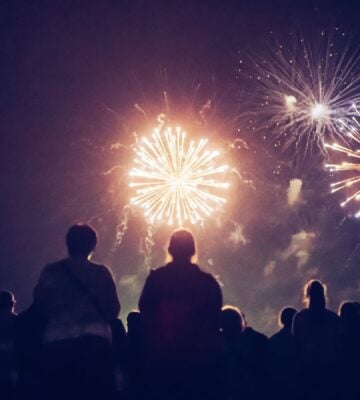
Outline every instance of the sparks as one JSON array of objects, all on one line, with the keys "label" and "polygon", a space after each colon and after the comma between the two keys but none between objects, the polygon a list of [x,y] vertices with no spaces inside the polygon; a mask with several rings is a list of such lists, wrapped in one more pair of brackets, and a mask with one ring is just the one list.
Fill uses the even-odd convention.
[{"label": "sparks", "polygon": [[144,211],[145,216],[150,223],[165,221],[170,225],[176,224],[181,225],[187,222],[193,224],[204,219],[226,202],[226,198],[217,194],[230,186],[227,182],[222,181],[223,175],[228,169],[228,165],[216,166],[214,161],[220,154],[217,150],[211,151],[207,149],[207,139],[201,139],[197,144],[193,141],[186,145],[186,134],[179,126],[175,129],[168,127],[160,129],[155,129],[150,139],[144,137],[135,149],[136,157],[134,161],[135,166],[131,170],[129,174],[132,179],[128,186],[135,188],[135,196],[130,199],[131,204],[141,207]]},{"label": "sparks", "polygon": [[[347,157],[354,162],[348,162],[344,161],[339,164],[327,164],[326,167],[332,172],[343,172],[350,173],[351,176],[335,182],[331,184],[331,193],[346,189],[352,191],[341,204],[342,208],[352,201],[360,201],[360,148],[355,149],[335,143],[330,145],[328,144],[325,146],[335,151],[346,154]],[[356,146],[360,146],[360,124],[359,119],[353,117],[353,123],[350,124],[341,120],[340,123],[341,124],[340,129]],[[356,105],[352,106],[359,118],[360,117],[360,113]],[[356,217],[360,217],[360,209],[355,215]]]},{"label": "sparks", "polygon": [[291,34],[291,39],[285,44],[277,43],[272,53],[253,55],[246,64],[242,59],[239,74],[249,82],[249,89],[245,91],[242,107],[246,110],[239,115],[247,119],[250,130],[271,129],[276,147],[280,146],[285,149],[294,146],[295,150],[304,153],[310,152],[315,148],[319,149],[323,154],[327,154],[325,143],[330,140],[343,141],[342,133],[336,128],[339,119],[350,121],[354,114],[350,104],[360,101],[360,51],[351,52],[347,42],[346,35],[337,31],[335,35],[321,33],[317,44],[307,42],[301,38],[297,38]]}]

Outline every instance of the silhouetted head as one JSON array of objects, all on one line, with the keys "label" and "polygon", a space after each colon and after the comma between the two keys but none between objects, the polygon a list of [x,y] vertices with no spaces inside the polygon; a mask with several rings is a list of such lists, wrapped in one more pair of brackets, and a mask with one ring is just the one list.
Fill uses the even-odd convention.
[{"label": "silhouetted head", "polygon": [[132,311],[127,315],[127,319],[128,335],[138,334],[141,330],[142,320],[142,316],[140,312],[135,310],[133,311]]},{"label": "silhouetted head", "polygon": [[168,248],[168,251],[174,261],[185,261],[190,262],[193,256],[195,255],[196,251],[194,238],[191,232],[185,229],[179,229],[174,232],[171,236]]},{"label": "silhouetted head", "polygon": [[1,291],[0,294],[0,311],[12,311],[14,307],[15,303],[15,299],[13,293],[10,291]]},{"label": "silhouetted head", "polygon": [[221,328],[225,336],[231,337],[240,334],[244,330],[246,325],[244,317],[240,310],[236,307],[227,305],[222,308],[221,317]]},{"label": "silhouetted head", "polygon": [[357,303],[356,302],[348,301],[342,303],[339,309],[339,315],[341,319],[341,321],[347,325],[355,325],[359,323],[360,321],[360,314]]},{"label": "silhouetted head", "polygon": [[297,310],[295,308],[291,307],[284,307],[280,313],[279,321],[281,326],[285,327],[283,328],[291,329],[293,320],[295,315],[297,312]]},{"label": "silhouetted head", "polygon": [[326,285],[317,280],[311,280],[304,286],[304,296],[305,300],[308,304],[309,308],[314,309],[324,309],[326,305],[326,294],[327,290]]},{"label": "silhouetted head", "polygon": [[94,250],[96,246],[97,242],[97,235],[94,229],[88,225],[82,224],[76,224],[71,226],[69,230],[66,235],[66,243],[69,255],[74,256],[79,256],[88,257]]}]

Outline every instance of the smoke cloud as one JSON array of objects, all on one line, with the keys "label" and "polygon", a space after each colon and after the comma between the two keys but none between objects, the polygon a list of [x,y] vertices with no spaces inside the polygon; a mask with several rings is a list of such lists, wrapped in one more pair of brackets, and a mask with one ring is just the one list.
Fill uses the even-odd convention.
[{"label": "smoke cloud", "polygon": [[297,260],[297,268],[299,269],[303,267],[308,261],[314,244],[314,240],[317,235],[313,232],[309,232],[303,230],[291,236],[291,241],[287,249],[281,252],[281,257],[284,261],[294,256]]},{"label": "smoke cloud", "polygon": [[301,198],[302,181],[303,180],[296,178],[289,180],[289,186],[287,190],[287,202],[290,207],[294,206],[299,202]]}]

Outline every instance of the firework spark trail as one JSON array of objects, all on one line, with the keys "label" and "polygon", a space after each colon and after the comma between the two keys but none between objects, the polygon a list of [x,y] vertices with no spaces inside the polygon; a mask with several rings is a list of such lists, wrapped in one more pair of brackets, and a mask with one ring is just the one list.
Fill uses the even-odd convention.
[{"label": "firework spark trail", "polygon": [[[332,193],[337,192],[344,189],[355,188],[352,192],[341,204],[343,207],[353,200],[358,201],[360,200],[360,147],[355,150],[349,147],[335,143],[330,145],[328,144],[325,146],[335,151],[346,154],[353,162],[348,162],[344,161],[339,164],[327,164],[326,167],[332,172],[350,172],[354,173],[352,176],[335,182],[331,184],[332,189]],[[352,142],[358,146],[360,146],[360,124],[359,119],[352,117],[353,123],[352,125],[347,122],[339,121],[341,125],[340,129]],[[356,105],[352,105],[355,111],[357,116],[360,117],[360,113]],[[360,210],[356,213],[356,217],[360,217]]]},{"label": "firework spark trail", "polygon": [[144,255],[144,263],[147,269],[150,270],[152,266],[152,260],[151,258],[154,245],[153,235],[154,231],[153,225],[149,224],[147,224],[146,235],[143,240],[142,245],[142,252]]},{"label": "firework spark trail", "polygon": [[123,239],[124,236],[128,228],[129,219],[130,215],[130,208],[127,204],[123,209],[120,217],[120,221],[118,225],[117,224],[116,235],[116,240],[113,247],[113,250],[122,243]]},{"label": "firework spark trail", "polygon": [[345,43],[340,43],[331,36],[321,32],[319,45],[307,44],[304,39],[294,39],[293,48],[278,44],[271,55],[255,55],[251,61],[255,68],[251,72],[247,72],[244,60],[240,61],[239,73],[246,72],[246,76],[252,80],[256,81],[256,85],[251,85],[252,95],[247,96],[245,103],[250,101],[249,107],[252,111],[244,113],[250,120],[251,129],[273,128],[276,141],[275,146],[281,146],[287,148],[293,145],[298,150],[301,143],[305,144],[302,150],[305,154],[315,147],[319,148],[323,154],[327,154],[325,143],[326,139],[335,139],[343,141],[342,135],[337,128],[338,119],[349,121],[355,114],[351,105],[360,101],[360,55],[359,48],[355,53],[351,52],[344,33],[340,39]]},{"label": "firework spark trail", "polygon": [[186,133],[178,127],[174,130],[170,127],[160,129],[155,129],[150,140],[144,136],[135,150],[137,156],[134,161],[135,165],[129,174],[132,180],[128,186],[135,188],[136,194],[131,198],[130,203],[139,206],[144,209],[145,216],[151,224],[157,221],[167,220],[170,225],[176,223],[180,225],[187,221],[193,224],[208,216],[219,206],[225,203],[226,199],[216,193],[229,187],[228,183],[216,180],[216,178],[222,178],[222,174],[229,168],[225,165],[214,167],[214,160],[219,155],[219,151],[211,151],[206,149],[207,139],[202,139],[196,144],[193,140],[186,146]]}]

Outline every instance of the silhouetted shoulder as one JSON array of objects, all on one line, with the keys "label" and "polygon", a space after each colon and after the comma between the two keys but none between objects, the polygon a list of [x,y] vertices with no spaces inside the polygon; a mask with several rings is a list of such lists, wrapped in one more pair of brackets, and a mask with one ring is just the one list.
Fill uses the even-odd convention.
[{"label": "silhouetted shoulder", "polygon": [[63,266],[64,262],[65,264],[66,259],[63,259],[58,261],[50,263],[45,265],[41,272],[41,274],[54,273],[58,272],[58,271],[62,270]]},{"label": "silhouetted shoulder", "polygon": [[250,337],[254,340],[255,340],[262,343],[267,343],[269,339],[268,338],[266,335],[255,330],[251,327],[246,327],[244,332],[243,335]]},{"label": "silhouetted shoulder", "polygon": [[328,319],[326,320],[332,321],[337,324],[340,320],[338,315],[334,312],[330,310],[326,309],[322,310],[321,313],[314,312],[313,310],[308,308],[309,309],[304,309],[296,313],[295,317],[294,318],[294,323],[297,322],[308,319],[309,318],[313,318],[314,314],[318,319],[320,314],[322,317]]},{"label": "silhouetted shoulder", "polygon": [[40,277],[37,285],[35,288],[34,295],[35,301],[36,301],[40,291],[44,288],[48,287],[50,288],[54,284],[56,284],[57,278],[58,276],[63,274],[65,259],[59,261],[47,264],[42,270],[40,274]]},{"label": "silhouetted shoulder", "polygon": [[285,336],[287,336],[286,330],[282,329],[281,330],[277,332],[270,337],[269,338],[270,343],[277,343],[278,341],[282,341]]},{"label": "silhouetted shoulder", "polygon": [[325,313],[328,318],[333,320],[334,321],[339,322],[340,320],[339,316],[333,311],[327,309],[326,308]]},{"label": "silhouetted shoulder", "polygon": [[302,310],[297,312],[294,317],[294,322],[297,321],[302,320],[300,319],[306,318],[310,311],[309,309],[304,309]]},{"label": "silhouetted shoulder", "polygon": [[95,263],[93,262],[89,262],[89,268],[96,274],[100,277],[100,276],[105,279],[107,279],[113,281],[113,277],[112,273],[108,267],[104,265]]}]

